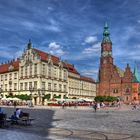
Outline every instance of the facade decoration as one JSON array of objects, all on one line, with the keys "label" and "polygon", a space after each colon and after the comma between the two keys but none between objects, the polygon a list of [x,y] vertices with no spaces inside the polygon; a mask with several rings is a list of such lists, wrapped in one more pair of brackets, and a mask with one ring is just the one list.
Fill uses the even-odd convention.
[{"label": "facade decoration", "polygon": [[106,23],[104,27],[103,35],[103,39],[101,45],[101,53],[99,70],[97,84],[97,95],[106,96],[113,96],[118,97],[118,99],[122,100],[125,102],[131,102],[135,100],[138,100],[139,84],[140,82],[140,78],[136,65],[133,74],[130,67],[128,63],[124,71],[122,70],[114,64],[113,60],[112,51],[112,43],[110,37],[110,35],[107,23]]},{"label": "facade decoration", "polygon": [[53,100],[54,96],[60,96],[62,100],[64,97],[73,98],[73,97],[78,98],[89,98],[93,100],[96,95],[96,85],[94,80],[90,78],[81,76],[74,66],[74,65],[68,63],[61,60],[57,57],[32,47],[32,44],[30,40],[29,42],[21,57],[19,59],[3,64],[0,65],[0,85],[1,93],[3,96],[10,95],[20,95],[22,94],[31,95],[32,100],[34,105],[35,104],[43,104],[44,100],[44,96],[49,94]]}]

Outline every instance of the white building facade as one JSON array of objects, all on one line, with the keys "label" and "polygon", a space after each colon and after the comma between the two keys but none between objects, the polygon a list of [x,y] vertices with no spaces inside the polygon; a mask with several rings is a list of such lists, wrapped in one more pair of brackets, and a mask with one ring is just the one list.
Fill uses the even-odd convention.
[{"label": "white building facade", "polygon": [[71,98],[83,98],[81,97],[93,99],[96,95],[96,85],[93,79],[81,76],[77,71],[72,64],[69,64],[60,60],[61,59],[57,57],[44,52],[37,49],[33,48],[31,42],[29,42],[26,49],[23,53],[20,59],[10,61],[10,62],[3,64],[0,65],[0,91],[2,96],[11,95],[19,95],[23,94],[30,95],[33,102],[33,104],[43,104],[45,95],[50,95],[51,99],[57,96],[59,96],[62,100],[64,97]]}]

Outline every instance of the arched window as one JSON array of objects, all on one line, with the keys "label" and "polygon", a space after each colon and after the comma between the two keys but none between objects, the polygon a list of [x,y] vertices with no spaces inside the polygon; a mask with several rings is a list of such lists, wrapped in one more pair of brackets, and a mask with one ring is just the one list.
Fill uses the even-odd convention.
[{"label": "arched window", "polygon": [[113,89],[113,93],[118,93],[118,89]]},{"label": "arched window", "polygon": [[128,86],[125,90],[126,93],[129,93],[130,92],[130,88]]}]

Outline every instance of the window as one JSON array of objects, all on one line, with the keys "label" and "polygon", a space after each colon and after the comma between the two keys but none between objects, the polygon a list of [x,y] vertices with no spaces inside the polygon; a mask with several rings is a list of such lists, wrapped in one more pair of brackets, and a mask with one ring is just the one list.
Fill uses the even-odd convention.
[{"label": "window", "polygon": [[42,74],[45,75],[45,64],[43,64],[42,67]]},{"label": "window", "polygon": [[54,77],[57,78],[57,69],[58,68],[54,67]]},{"label": "window", "polygon": [[23,77],[23,67],[21,67],[21,77]]},{"label": "window", "polygon": [[29,83],[25,82],[25,90],[29,89],[28,88],[28,84]]},{"label": "window", "polygon": [[35,64],[34,67],[34,74],[37,75],[37,64]]},{"label": "window", "polygon": [[17,90],[17,83],[14,83],[14,90]]},{"label": "window", "polygon": [[32,86],[32,82],[29,82],[29,87],[31,90]]},{"label": "window", "polygon": [[51,83],[48,83],[48,90],[51,90]]},{"label": "window", "polygon": [[130,100],[129,99],[128,95],[126,98],[126,101]]},{"label": "window", "polygon": [[59,91],[62,91],[62,86],[63,85],[59,84]]},{"label": "window", "polygon": [[34,89],[37,89],[37,81],[34,81]]},{"label": "window", "polygon": [[130,88],[128,86],[125,90],[126,93],[130,93]]},{"label": "window", "polygon": [[67,91],[66,86],[65,84],[64,86],[64,92],[66,92]]},{"label": "window", "polygon": [[10,73],[9,76],[9,80],[12,80],[12,73]]},{"label": "window", "polygon": [[3,81],[3,75],[1,75],[1,81]]},{"label": "window", "polygon": [[17,73],[14,73],[14,79],[17,79]]},{"label": "window", "polygon": [[32,76],[32,65],[30,65],[30,76]]},{"label": "window", "polygon": [[63,78],[62,77],[62,71],[63,70],[59,69],[59,79]]},{"label": "window", "polygon": [[118,93],[118,89],[114,89],[113,92],[114,93]]},{"label": "window", "polygon": [[67,80],[67,73],[65,69],[64,72],[64,80]]},{"label": "window", "polygon": [[20,83],[20,90],[23,90],[23,83]]},{"label": "window", "polygon": [[5,80],[7,80],[7,73],[5,76]]},{"label": "window", "polygon": [[51,65],[48,65],[48,76],[51,77]]},{"label": "window", "polygon": [[45,82],[42,82],[42,89],[45,89]]},{"label": "window", "polygon": [[57,91],[57,84],[55,82],[54,87],[54,91]]},{"label": "window", "polygon": [[7,84],[5,84],[5,91],[7,91]]},{"label": "window", "polygon": [[27,66],[25,66],[25,76],[27,76]]}]

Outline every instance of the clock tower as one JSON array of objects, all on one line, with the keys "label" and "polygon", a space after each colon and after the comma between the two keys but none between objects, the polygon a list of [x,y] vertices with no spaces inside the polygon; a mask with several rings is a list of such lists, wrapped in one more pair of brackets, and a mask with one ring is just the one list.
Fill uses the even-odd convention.
[{"label": "clock tower", "polygon": [[110,34],[109,32],[107,23],[105,23],[103,34],[103,39],[101,45],[101,50],[100,65],[100,82],[105,81],[106,81],[106,82],[110,80],[111,76],[112,67],[113,65],[112,50],[112,43],[110,39]]}]

